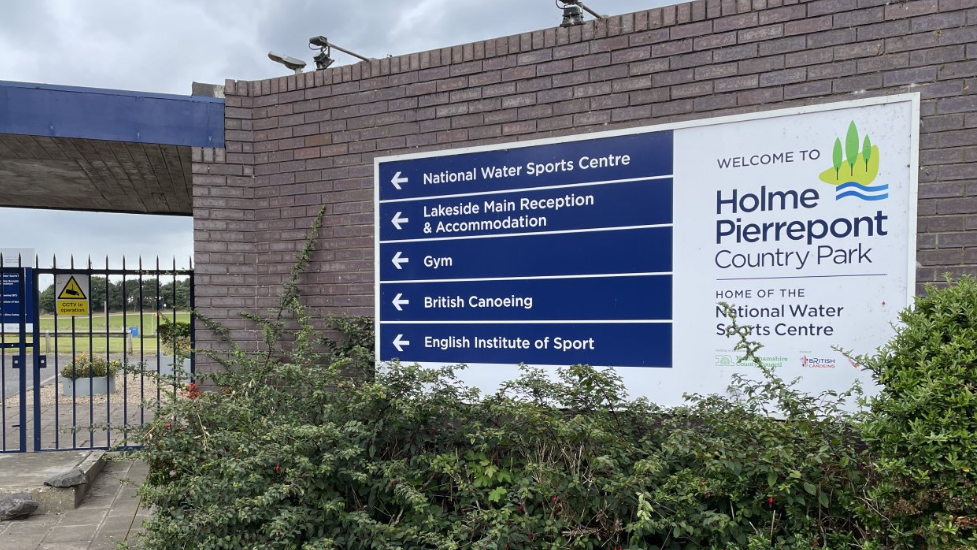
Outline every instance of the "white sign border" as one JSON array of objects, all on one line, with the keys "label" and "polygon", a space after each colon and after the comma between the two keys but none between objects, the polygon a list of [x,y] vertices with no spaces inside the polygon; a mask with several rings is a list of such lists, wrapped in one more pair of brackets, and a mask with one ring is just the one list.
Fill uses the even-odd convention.
[{"label": "white sign border", "polygon": [[549,138],[502,143],[378,157],[374,158],[374,318],[375,340],[374,344],[376,361],[380,365],[380,313],[381,309],[380,284],[380,185],[380,165],[385,163],[477,153],[614,137],[769,119],[805,114],[827,112],[862,107],[909,102],[911,106],[910,158],[909,165],[910,176],[907,255],[907,303],[912,305],[916,292],[916,276],[919,155],[920,120],[920,93],[914,92],[843,101],[782,108],[742,114],[650,125]]}]

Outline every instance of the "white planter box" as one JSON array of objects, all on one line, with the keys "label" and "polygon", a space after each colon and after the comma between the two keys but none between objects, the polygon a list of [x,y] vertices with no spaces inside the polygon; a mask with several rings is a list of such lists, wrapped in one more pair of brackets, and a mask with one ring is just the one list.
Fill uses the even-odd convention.
[{"label": "white planter box", "polygon": [[63,396],[69,396],[74,395],[78,396],[101,395],[105,395],[115,391],[115,377],[107,379],[104,377],[95,377],[93,378],[83,377],[73,380],[62,377],[62,392]]}]

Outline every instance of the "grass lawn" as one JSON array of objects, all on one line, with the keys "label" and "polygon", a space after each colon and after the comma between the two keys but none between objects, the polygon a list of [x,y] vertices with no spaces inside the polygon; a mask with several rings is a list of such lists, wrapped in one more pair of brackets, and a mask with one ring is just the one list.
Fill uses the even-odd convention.
[{"label": "grass lawn", "polygon": [[[75,355],[90,352],[97,354],[109,352],[121,354],[123,350],[128,348],[129,336],[121,334],[126,327],[139,327],[139,336],[132,338],[132,352],[137,358],[141,350],[144,355],[155,355],[159,344],[157,340],[157,326],[163,322],[158,320],[154,311],[143,313],[140,324],[140,314],[134,313],[109,312],[108,321],[108,331],[111,335],[106,337],[106,318],[103,312],[90,317],[69,317],[59,316],[57,320],[57,338],[55,334],[55,319],[53,315],[42,315],[39,322],[41,351],[45,353],[53,353],[56,345],[58,354]],[[176,322],[189,322],[189,312],[177,312],[175,318]],[[5,334],[3,340],[9,343],[18,342],[17,334]],[[171,311],[159,313],[169,321],[174,321],[174,315]],[[90,330],[90,322],[95,330]],[[75,322],[72,330],[72,318]]]},{"label": "grass lawn", "polygon": [[[128,312],[124,314],[120,312],[109,312],[108,331],[121,331],[125,327],[140,327],[140,333],[156,334],[156,328],[162,321],[157,320],[155,312],[143,312],[141,322],[139,313]],[[58,330],[62,332],[70,332],[72,327],[72,320],[74,320],[75,332],[87,335],[89,331],[89,317],[85,316],[75,317],[69,317],[59,316],[57,320]],[[177,312],[175,318],[172,310],[160,312],[160,316],[171,322],[189,322],[189,312]],[[99,312],[91,316],[91,323],[96,333],[100,332],[104,334],[106,327],[106,319],[104,313]],[[40,329],[42,333],[46,331],[53,331],[55,326],[55,320],[53,315],[42,315],[40,321]]]}]

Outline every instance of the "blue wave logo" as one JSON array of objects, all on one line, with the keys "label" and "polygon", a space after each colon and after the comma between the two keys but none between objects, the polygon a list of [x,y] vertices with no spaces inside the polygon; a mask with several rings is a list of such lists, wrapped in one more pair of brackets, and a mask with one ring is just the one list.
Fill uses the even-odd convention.
[{"label": "blue wave logo", "polygon": [[840,138],[836,138],[833,149],[832,166],[819,175],[820,181],[836,186],[836,200],[853,197],[865,201],[879,201],[888,198],[888,184],[872,185],[879,173],[880,155],[878,146],[874,145],[868,135],[864,135],[864,140],[860,140],[857,128],[854,122],[850,122],[844,146]]},{"label": "blue wave logo", "polygon": [[836,200],[840,200],[847,197],[855,197],[867,201],[878,201],[888,198],[888,185],[879,185],[873,186],[865,185],[855,182],[847,182],[836,186]]}]

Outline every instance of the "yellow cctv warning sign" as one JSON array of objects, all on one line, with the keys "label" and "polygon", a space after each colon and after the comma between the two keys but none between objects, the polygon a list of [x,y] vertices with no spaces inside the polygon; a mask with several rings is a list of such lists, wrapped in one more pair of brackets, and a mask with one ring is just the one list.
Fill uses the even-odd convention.
[{"label": "yellow cctv warning sign", "polygon": [[56,275],[56,309],[58,315],[73,316],[89,315],[90,311],[89,290],[90,281],[88,275],[71,274]]},{"label": "yellow cctv warning sign", "polygon": [[72,276],[61,291],[59,295],[58,299],[75,300],[87,300],[86,294],[77,283],[76,279]]}]

